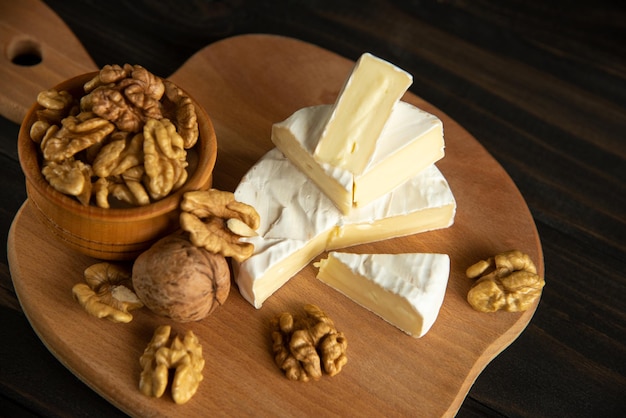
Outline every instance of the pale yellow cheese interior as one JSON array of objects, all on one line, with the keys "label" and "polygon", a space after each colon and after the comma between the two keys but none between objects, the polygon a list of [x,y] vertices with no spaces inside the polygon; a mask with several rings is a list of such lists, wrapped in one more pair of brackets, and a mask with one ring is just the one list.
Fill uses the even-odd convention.
[{"label": "pale yellow cheese interior", "polygon": [[287,119],[272,126],[271,140],[292,163],[318,186],[334,203],[343,214],[349,214],[352,209],[367,205],[405,182],[443,157],[445,147],[442,124],[437,117],[404,102],[398,102],[392,113],[388,124],[377,141],[375,152],[365,171],[358,176],[346,170],[316,161],[313,154],[319,135],[320,128],[329,117],[331,105],[320,105],[299,109]]},{"label": "pale yellow cheese interior", "polygon": [[360,57],[340,92],[329,119],[322,132],[314,154],[315,160],[348,170],[356,175],[363,172],[374,151],[376,143],[393,108],[412,83],[412,76],[394,65],[367,53]]},{"label": "pale yellow cheese interior", "polygon": [[424,209],[419,211],[411,212],[402,215],[379,219],[374,222],[364,223],[347,223],[340,228],[336,228],[330,237],[325,250],[332,250],[339,249],[361,244],[380,241],[397,237],[405,236],[442,228],[449,226],[455,215],[456,209],[456,203],[450,203],[443,206]]},{"label": "pale yellow cheese interior", "polygon": [[293,127],[286,123],[277,123],[272,126],[271,140],[291,162],[310,178],[335,204],[343,213],[348,213],[353,205],[353,182],[352,177],[348,172],[343,180],[340,176],[336,177],[329,175],[325,168],[314,159],[311,151],[303,143],[303,139],[316,138],[319,134],[319,128],[323,126],[322,122],[328,115],[327,108],[323,106],[309,107],[309,115],[293,122],[299,126]]},{"label": "pale yellow cheese interior", "polygon": [[407,300],[387,290],[365,277],[355,273],[344,264],[330,255],[328,258],[320,260],[317,264],[319,268],[317,278],[347,296],[355,302],[376,314],[388,322],[413,336],[421,336],[423,332],[423,318]]},{"label": "pale yellow cheese interior", "polygon": [[324,259],[315,264],[319,269],[317,278],[411,336],[419,338],[425,335],[435,322],[444,299],[450,270],[450,259],[448,255],[428,253],[364,254],[333,251]]},{"label": "pale yellow cheese interior", "polygon": [[[370,170],[355,178],[353,185],[353,206],[364,206],[381,196],[380,190],[388,190],[399,185],[405,181],[408,176],[404,173],[418,173],[444,156],[443,137],[440,129],[431,129],[417,141],[411,143],[400,152],[392,155],[376,166],[374,170]],[[414,156],[408,159],[407,156]]]},{"label": "pale yellow cheese interior", "polygon": [[[247,300],[254,301],[255,308],[260,308],[263,301],[276,292],[280,288],[305,266],[311,262],[316,257],[323,252],[329,237],[331,231],[325,231],[303,244],[303,246],[268,268],[261,279],[256,279],[246,274],[240,274],[238,263],[233,263],[234,271],[238,281],[239,289]],[[246,289],[252,289],[251,295],[247,293]]]}]

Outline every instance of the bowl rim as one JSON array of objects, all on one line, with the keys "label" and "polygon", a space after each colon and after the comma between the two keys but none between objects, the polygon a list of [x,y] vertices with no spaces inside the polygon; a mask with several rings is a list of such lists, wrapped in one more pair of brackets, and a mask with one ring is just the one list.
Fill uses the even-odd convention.
[{"label": "bowl rim", "polygon": [[[177,208],[185,192],[195,190],[199,185],[208,184],[215,166],[217,155],[217,140],[213,124],[208,114],[192,96],[183,89],[191,99],[196,109],[200,138],[194,147],[197,147],[197,163],[196,167],[182,187],[165,197],[148,205],[125,208],[102,208],[94,205],[84,206],[73,197],[64,194],[54,189],[41,173],[40,155],[38,149],[38,144],[30,138],[30,128],[35,119],[37,110],[43,109],[36,101],[30,107],[22,121],[18,134],[18,158],[27,182],[41,195],[47,197],[54,204],[82,217],[105,221],[127,221],[131,219],[139,220],[164,214]],[[52,87],[53,89],[76,91],[99,72],[95,71],[72,77]]]}]

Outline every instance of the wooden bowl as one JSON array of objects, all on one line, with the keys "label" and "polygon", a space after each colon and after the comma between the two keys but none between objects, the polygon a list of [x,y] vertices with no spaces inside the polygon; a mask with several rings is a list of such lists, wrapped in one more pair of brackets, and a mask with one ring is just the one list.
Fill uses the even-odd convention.
[{"label": "wooden bowl", "polygon": [[[42,159],[38,144],[31,140],[29,131],[36,118],[36,111],[42,107],[36,103],[30,108],[21,125],[18,137],[18,150],[19,160],[26,179],[26,188],[28,199],[49,230],[62,243],[81,253],[103,260],[132,260],[160,238],[179,228],[179,205],[184,193],[191,190],[204,190],[210,188],[212,183],[212,172],[215,164],[217,152],[217,144],[215,132],[211,120],[204,110],[194,100],[199,124],[199,139],[194,147],[188,151],[188,160],[192,155],[197,164],[190,163],[189,176],[184,186],[165,198],[145,206],[125,208],[101,208],[93,205],[85,207],[74,198],[56,191],[41,174],[41,163]],[[98,74],[94,72],[72,78],[56,86],[57,90],[67,90],[75,97],[83,96],[83,84]]]}]

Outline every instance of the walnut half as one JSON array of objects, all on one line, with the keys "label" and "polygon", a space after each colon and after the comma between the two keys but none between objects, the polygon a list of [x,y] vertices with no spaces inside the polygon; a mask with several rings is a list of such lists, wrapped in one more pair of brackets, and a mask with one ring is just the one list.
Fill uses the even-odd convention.
[{"label": "walnut half", "polygon": [[143,307],[142,302],[138,299],[132,289],[130,272],[122,266],[105,262],[90,265],[84,272],[85,283],[78,283],[72,289],[74,299],[90,314],[98,318],[106,318],[114,322],[129,323],[133,318],[129,311]]},{"label": "walnut half", "polygon": [[190,239],[193,244],[212,252],[221,254],[226,257],[231,257],[240,263],[250,257],[254,250],[254,244],[240,241],[241,236],[253,236],[260,223],[260,216],[252,206],[236,201],[233,193],[215,189],[186,192],[180,205],[181,209],[180,220],[181,228],[189,233]]},{"label": "walnut half", "polygon": [[338,374],[347,362],[347,340],[344,334],[336,329],[332,320],[318,307],[308,303],[304,308],[304,315],[295,316],[287,312],[282,313],[275,317],[271,323],[274,359],[277,364],[284,372],[288,379],[306,382],[310,379],[317,380],[322,377],[322,370],[331,376]]},{"label": "walnut half", "polygon": [[538,275],[534,264],[528,255],[516,250],[499,254],[486,260],[482,260],[469,267],[466,272],[468,278],[478,278],[468,293],[467,300],[474,309],[481,312],[494,312],[500,310],[504,310],[508,312],[526,311],[540,295],[545,284],[544,279]]},{"label": "walnut half", "polygon": [[140,391],[146,396],[161,397],[168,386],[170,370],[174,368],[174,375],[171,388],[172,398],[176,404],[184,404],[195,394],[203,377],[202,373],[205,363],[202,353],[202,348],[198,339],[192,331],[187,331],[182,340],[177,336],[170,339],[171,327],[165,324],[155,330],[153,337],[140,358],[141,371],[139,386]]}]

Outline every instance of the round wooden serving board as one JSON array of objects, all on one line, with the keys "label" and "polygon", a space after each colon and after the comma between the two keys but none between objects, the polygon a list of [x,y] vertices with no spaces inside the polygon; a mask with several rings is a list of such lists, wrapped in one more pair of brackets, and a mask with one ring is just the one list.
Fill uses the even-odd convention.
[{"label": "round wooden serving board", "polygon": [[[315,279],[316,269],[310,264],[256,310],[241,297],[234,283],[227,303],[202,322],[184,324],[171,322],[142,308],[130,324],[118,324],[88,316],[72,298],[71,287],[82,280],[83,269],[98,261],[68,250],[48,233],[35,215],[34,209],[27,200],[13,221],[8,244],[11,273],[22,307],[37,334],[59,361],[102,396],[132,416],[236,416],[381,415],[454,416],[481,369],[520,334],[530,320],[536,307],[523,313],[477,313],[464,300],[471,283],[463,274],[468,265],[502,251],[516,248],[530,254],[543,276],[543,259],[539,237],[525,201],[507,174],[470,134],[444,114],[411,93],[404,99],[443,119],[446,143],[446,157],[437,164],[448,180],[459,205],[454,225],[447,229],[351,248],[355,252],[441,252],[451,256],[451,275],[440,315],[426,337],[413,339]],[[333,102],[353,63],[328,51],[294,39],[265,35],[246,35],[219,41],[198,52],[170,77],[199,101],[214,121],[219,148],[213,186],[232,191],[246,171],[271,147],[270,125],[284,119],[301,107]],[[348,364],[339,375],[307,383],[288,381],[273,362],[268,324],[273,316],[285,310],[299,310],[306,302],[320,305],[348,337]],[[191,329],[201,340],[206,362],[203,380],[196,395],[184,406],[175,405],[168,393],[161,399],[148,398],[138,392],[139,359],[156,326],[170,323],[177,334]]]}]

